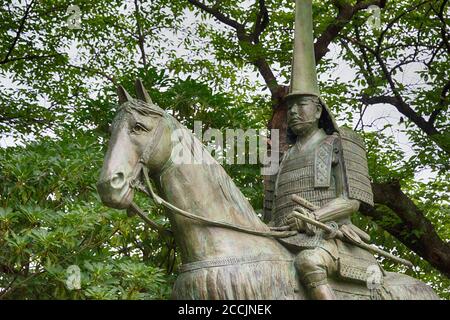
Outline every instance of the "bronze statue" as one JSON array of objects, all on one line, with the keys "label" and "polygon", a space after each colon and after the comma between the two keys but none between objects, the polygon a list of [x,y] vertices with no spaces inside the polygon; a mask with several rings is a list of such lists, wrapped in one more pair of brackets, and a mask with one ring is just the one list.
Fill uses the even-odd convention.
[{"label": "bronze statue", "polygon": [[[292,83],[290,126],[295,143],[282,162],[275,186],[275,195],[271,212],[273,230],[261,221],[245,197],[213,156],[186,165],[173,161],[174,144],[178,144],[177,150],[191,154],[193,140],[196,148],[204,148],[199,141],[174,118],[153,103],[140,81],[135,82],[138,99],[133,98],[120,86],[118,91],[120,106],[112,125],[111,138],[97,187],[103,203],[110,207],[133,210],[146,218],[133,202],[134,190],[142,191],[167,208],[166,213],[171,223],[171,230],[180,252],[182,263],[173,290],[174,299],[299,299],[320,298],[355,299],[437,299],[436,294],[426,284],[405,275],[384,272],[383,281],[376,297],[365,281],[365,268],[379,265],[370,253],[354,245],[338,242],[345,236],[355,241],[368,241],[367,234],[351,225],[349,215],[358,209],[360,203],[372,204],[370,186],[364,161],[363,145],[354,135],[337,128],[330,112],[319,98],[318,91],[314,87],[315,73],[305,81],[313,85],[304,91],[294,80],[302,79],[294,75]],[[311,15],[311,0],[297,0],[297,14]],[[177,131],[182,131],[189,139],[173,138]],[[355,163],[356,167],[351,166],[352,157],[361,157]],[[294,74],[296,64],[302,64],[307,60],[294,61]],[[329,223],[324,225],[309,218]],[[327,232],[314,228],[323,226]]]},{"label": "bronze statue", "polygon": [[313,211],[309,208],[299,207],[298,210],[321,222],[334,222],[345,237],[355,242],[370,241],[369,236],[350,222],[350,215],[358,210],[361,203],[373,206],[373,197],[368,173],[367,162],[363,141],[357,134],[348,129],[338,127],[331,112],[319,96],[313,46],[312,19],[312,0],[299,0],[296,7],[296,28],[291,88],[288,98],[288,136],[291,146],[282,160],[279,172],[276,177],[273,199],[273,204],[269,202],[270,207],[265,210],[272,225],[279,227],[287,225],[299,231],[298,235],[281,241],[295,252],[299,251],[295,259],[295,266],[301,273],[301,281],[309,289],[311,297],[317,299],[334,299],[335,295],[326,278],[339,274],[352,280],[367,280],[367,268],[378,263],[371,253],[354,246],[345,243],[338,239],[325,239],[326,235],[300,220],[290,213],[299,205],[291,199],[294,194],[306,200],[319,208]]}]

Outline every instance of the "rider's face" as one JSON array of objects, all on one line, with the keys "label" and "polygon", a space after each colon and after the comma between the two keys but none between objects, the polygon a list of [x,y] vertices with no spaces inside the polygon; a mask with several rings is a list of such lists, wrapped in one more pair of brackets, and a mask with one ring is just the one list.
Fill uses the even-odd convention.
[{"label": "rider's face", "polygon": [[313,127],[317,127],[318,121],[320,117],[321,111],[321,107],[317,105],[315,101],[309,97],[293,97],[289,102],[289,107],[287,117],[288,125],[293,132],[297,135],[301,135],[309,131]]}]

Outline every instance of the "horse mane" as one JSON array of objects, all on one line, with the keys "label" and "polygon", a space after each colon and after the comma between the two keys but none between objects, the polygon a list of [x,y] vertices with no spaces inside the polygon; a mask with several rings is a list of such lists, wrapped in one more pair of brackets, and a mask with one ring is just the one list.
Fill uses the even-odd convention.
[{"label": "horse mane", "polygon": [[215,181],[219,186],[222,194],[228,202],[230,206],[255,228],[262,231],[267,231],[267,227],[259,218],[250,203],[223,168],[211,155],[207,149],[198,139],[195,135],[171,115],[161,108],[152,103],[148,103],[137,99],[133,99],[121,105],[119,111],[131,113],[136,112],[144,116],[161,116],[168,120],[173,129],[181,130],[188,139],[181,139],[180,142],[186,150],[191,150],[191,154],[195,163],[203,166],[203,170],[207,172],[210,177],[214,177]]},{"label": "horse mane", "polygon": [[119,113],[120,111],[124,111],[129,113],[136,112],[144,116],[156,115],[163,116],[164,114],[168,115],[163,109],[152,103],[148,103],[137,99],[133,99],[120,105],[119,109]]},{"label": "horse mane", "polygon": [[267,226],[260,219],[247,199],[224,169],[210,153],[206,147],[194,134],[171,115],[165,112],[165,117],[170,121],[173,128],[176,129],[183,130],[183,134],[187,135],[189,139],[181,139],[180,143],[187,149],[190,149],[194,160],[198,165],[202,165],[202,169],[206,171],[210,177],[214,177],[215,182],[219,185],[222,194],[228,202],[230,206],[234,208],[234,211],[240,214],[242,218],[249,222],[253,228],[262,231],[267,231]]}]

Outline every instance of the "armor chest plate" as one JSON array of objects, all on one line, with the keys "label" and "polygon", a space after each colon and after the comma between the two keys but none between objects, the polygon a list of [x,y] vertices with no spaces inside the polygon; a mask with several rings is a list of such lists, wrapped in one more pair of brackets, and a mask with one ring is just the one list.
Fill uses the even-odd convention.
[{"label": "armor chest plate", "polygon": [[[289,150],[285,159],[282,161],[280,171],[276,182],[272,215],[275,225],[280,226],[284,224],[284,218],[294,210],[297,205],[291,200],[291,196],[295,194],[303,198],[320,207],[332,200],[336,198],[336,185],[332,174],[329,187],[317,187],[317,182],[315,185],[315,167],[318,163],[314,152],[304,153],[299,152],[298,148],[294,147]],[[333,155],[330,152],[330,157]]]}]

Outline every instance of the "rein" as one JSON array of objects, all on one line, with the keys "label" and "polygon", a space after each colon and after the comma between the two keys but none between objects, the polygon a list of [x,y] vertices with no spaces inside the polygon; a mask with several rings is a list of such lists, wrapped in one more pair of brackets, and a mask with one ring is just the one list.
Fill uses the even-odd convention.
[{"label": "rein", "polygon": [[[202,217],[181,209],[165,200],[156,194],[153,189],[149,178],[148,169],[145,165],[151,152],[157,147],[160,141],[163,131],[162,121],[163,117],[161,117],[156,129],[154,138],[150,140],[146,148],[140,161],[142,168],[141,170],[144,177],[145,186],[141,186],[139,182],[134,181],[130,183],[130,187],[143,192],[152,198],[158,205],[162,205],[174,213],[195,221],[203,223],[209,226],[219,227],[254,235],[276,238],[286,238],[297,234],[297,231],[260,231],[237,225],[221,221],[218,221]],[[138,205],[132,202],[129,209],[139,215],[151,228],[156,230],[161,235],[171,233],[171,231],[164,228],[147,217],[142,209],[140,209]]]},{"label": "rein", "polygon": [[[162,205],[169,209],[173,212],[182,216],[198,222],[201,222],[207,225],[216,227],[220,227],[232,230],[239,231],[250,234],[268,237],[280,238],[284,238],[292,236],[297,234],[297,231],[259,231],[229,223],[210,219],[195,215],[187,211],[181,209],[175,206],[158,196],[154,191],[151,184],[148,173],[148,169],[143,165],[142,171],[149,194],[157,204]],[[138,206],[134,204],[136,207]]]}]

